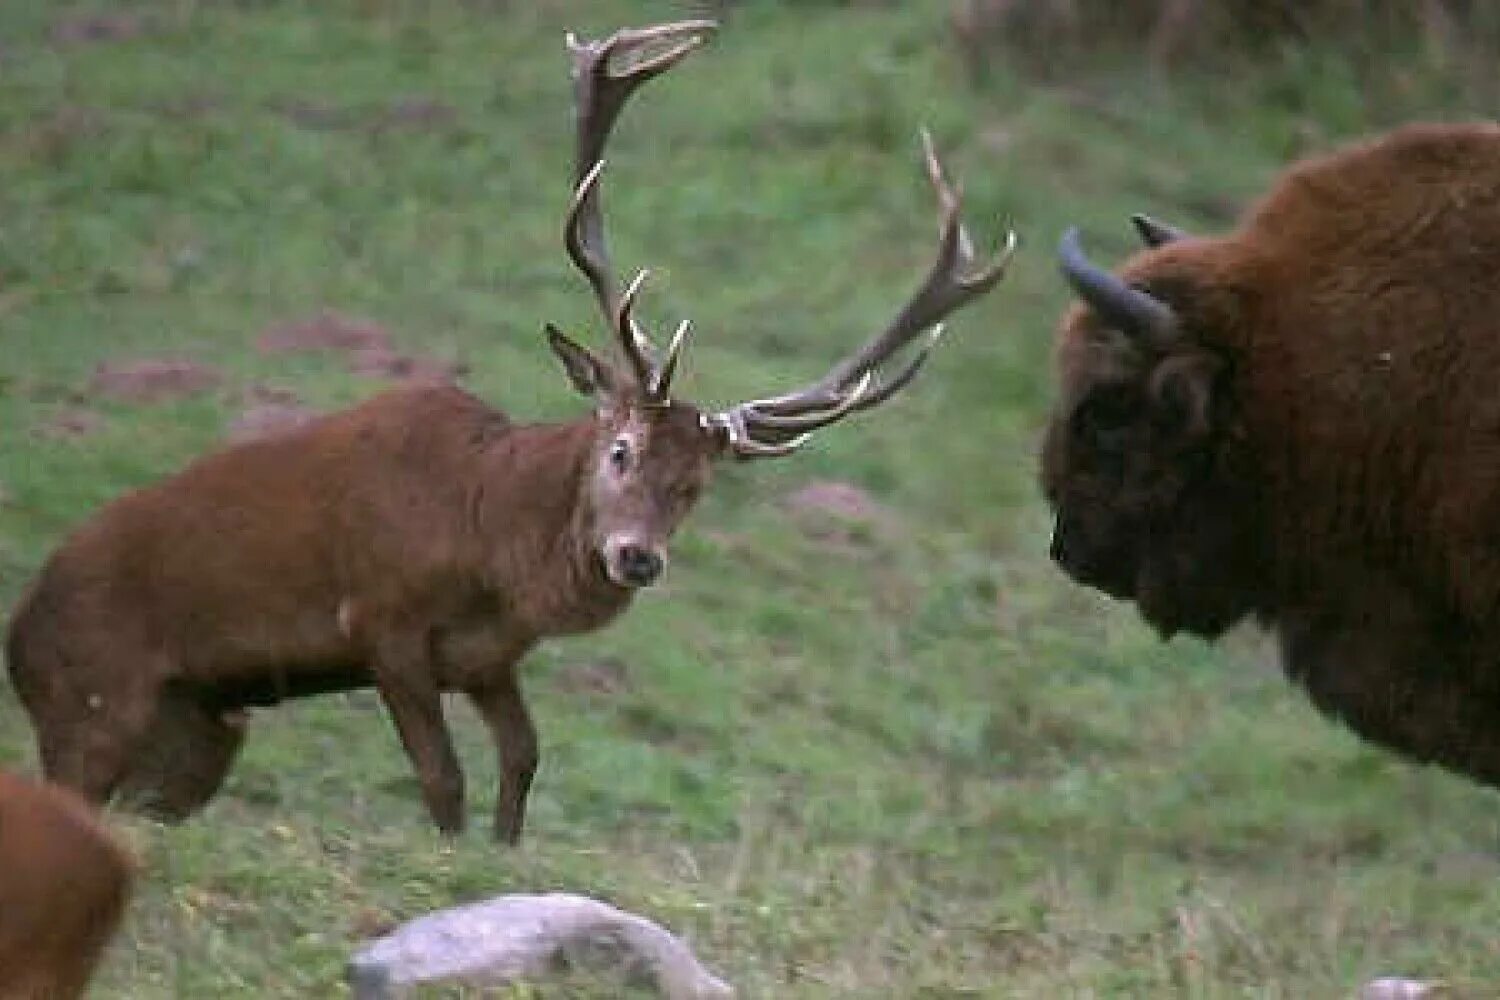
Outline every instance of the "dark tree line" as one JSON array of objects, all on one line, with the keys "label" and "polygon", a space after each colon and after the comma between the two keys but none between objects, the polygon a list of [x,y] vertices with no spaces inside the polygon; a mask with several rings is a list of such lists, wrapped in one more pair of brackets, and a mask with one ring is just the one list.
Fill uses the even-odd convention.
[{"label": "dark tree line", "polygon": [[1002,57],[1023,62],[1035,72],[1050,73],[1076,68],[1080,60],[1104,50],[1137,52],[1160,71],[1210,63],[1219,67],[1226,55],[1255,60],[1302,45],[1342,50],[1374,73],[1394,54],[1416,58],[1433,67],[1468,76],[1487,76],[1500,46],[1500,6],[1475,0],[955,0],[950,20],[955,39],[970,68],[981,72],[990,60]]}]

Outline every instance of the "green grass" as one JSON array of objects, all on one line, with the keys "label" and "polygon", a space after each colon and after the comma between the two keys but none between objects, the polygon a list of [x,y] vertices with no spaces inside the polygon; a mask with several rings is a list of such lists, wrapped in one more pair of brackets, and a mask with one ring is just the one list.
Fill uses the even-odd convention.
[{"label": "green grass", "polygon": [[[619,266],[657,268],[645,308],[655,322],[696,319],[685,390],[713,404],[800,382],[881,323],[928,262],[934,220],[917,159],[917,126],[930,124],[967,193],[970,221],[987,241],[1014,224],[1023,250],[1001,290],[963,315],[919,385],[886,411],[828,433],[796,460],[726,469],[679,539],[668,581],[607,632],[543,646],[524,669],[545,747],[523,848],[501,850],[484,834],[495,767],[477,719],[453,705],[476,830],[450,842],[430,832],[408,766],[372,693],[323,698],[256,714],[247,754],[204,817],[172,830],[113,816],[144,857],[146,876],[94,994],[99,997],[338,997],[345,957],[372,928],[489,894],[559,888],[598,895],[678,929],[747,997],[1343,997],[1377,973],[1440,977],[1476,990],[1500,981],[1500,814],[1494,794],[1366,748],[1305,706],[1252,635],[1213,649],[1187,640],[1160,645],[1128,610],[1070,585],[1046,561],[1048,521],[1033,484],[1035,442],[1047,402],[1050,328],[1065,301],[1050,251],[1064,224],[1080,222],[1105,260],[1128,249],[1127,212],[1144,209],[1186,226],[1222,226],[1291,154],[1380,121],[1336,68],[1291,62],[1244,86],[1167,89],[1125,71],[1046,91],[1000,73],[980,92],[966,86],[944,31],[944,4],[742,4],[717,43],[641,95],[611,148],[610,219]],[[686,15],[689,4],[623,1],[140,3],[135,36],[91,43],[56,42],[53,26],[78,12],[20,0],[0,6],[0,599],[7,608],[52,547],[102,502],[215,446],[252,385],[277,386],[328,408],[376,391],[329,356],[259,354],[258,333],[328,308],[383,324],[404,350],[468,363],[470,387],[522,417],[565,418],[582,412],[540,339],[544,319],[603,338],[559,241],[571,150],[563,34]],[[204,397],[153,406],[95,400],[86,388],[101,361],[177,357],[221,367],[226,382]],[[889,510],[879,525],[843,525],[787,511],[782,497],[820,478],[856,483]],[[8,688],[0,688],[0,763],[34,768],[29,726]],[[622,692],[578,691],[577,670],[606,656],[626,665]],[[56,421],[83,412],[93,432],[58,436]],[[1461,105],[1421,105],[1407,112],[1463,117]],[[505,996],[580,995],[550,987]]]}]

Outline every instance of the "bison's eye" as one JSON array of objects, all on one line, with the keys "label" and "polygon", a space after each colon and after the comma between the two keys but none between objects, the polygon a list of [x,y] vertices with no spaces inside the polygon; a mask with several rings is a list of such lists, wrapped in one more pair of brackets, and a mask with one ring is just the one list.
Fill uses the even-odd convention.
[{"label": "bison's eye", "polygon": [[1074,426],[1077,433],[1094,447],[1105,450],[1113,450],[1121,446],[1136,420],[1140,410],[1140,402],[1135,393],[1121,388],[1095,390],[1080,406],[1074,416]]}]

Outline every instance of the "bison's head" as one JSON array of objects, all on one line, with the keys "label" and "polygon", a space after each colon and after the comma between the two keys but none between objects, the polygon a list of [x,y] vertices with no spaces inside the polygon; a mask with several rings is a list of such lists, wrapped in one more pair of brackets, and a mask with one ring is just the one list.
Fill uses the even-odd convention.
[{"label": "bison's head", "polygon": [[1255,609],[1259,563],[1258,507],[1245,449],[1239,445],[1234,359],[1221,326],[1235,323],[1233,290],[1205,286],[1213,270],[1194,257],[1208,247],[1140,216],[1135,222],[1148,246],[1116,276],[1093,265],[1082,255],[1075,230],[1065,235],[1060,254],[1064,274],[1082,301],[1064,317],[1058,342],[1059,396],[1046,433],[1041,468],[1042,486],[1057,518],[1050,553],[1061,568],[1079,582],[1136,603],[1144,616],[1166,636],[1181,629],[1212,638]]}]

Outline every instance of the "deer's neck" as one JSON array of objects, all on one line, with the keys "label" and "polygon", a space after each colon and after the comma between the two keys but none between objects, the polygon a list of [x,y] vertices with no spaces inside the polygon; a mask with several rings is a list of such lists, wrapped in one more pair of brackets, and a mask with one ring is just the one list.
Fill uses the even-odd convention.
[{"label": "deer's neck", "polygon": [[476,543],[486,553],[488,582],[521,625],[541,636],[585,631],[602,626],[628,606],[631,592],[608,582],[596,551],[593,514],[586,499],[598,425],[592,417],[569,422],[512,427],[486,450],[475,505]]}]

